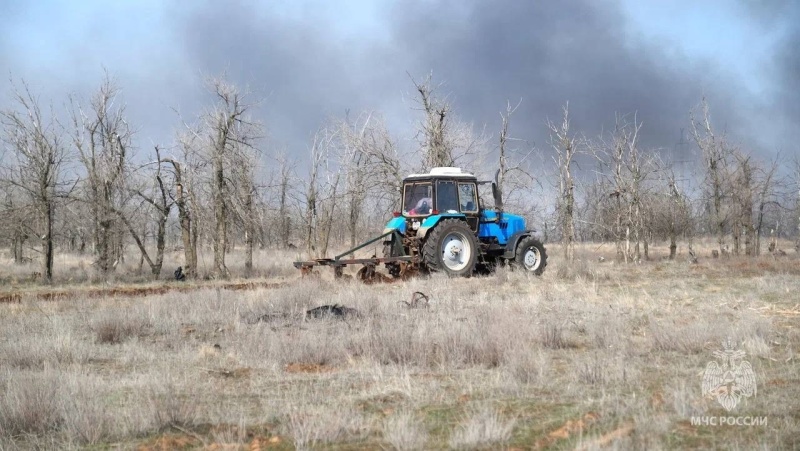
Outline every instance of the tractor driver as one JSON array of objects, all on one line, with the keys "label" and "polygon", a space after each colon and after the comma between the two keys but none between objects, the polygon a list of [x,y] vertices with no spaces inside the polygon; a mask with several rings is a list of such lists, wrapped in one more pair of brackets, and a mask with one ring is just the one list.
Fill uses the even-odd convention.
[{"label": "tractor driver", "polygon": [[423,197],[417,202],[415,207],[409,211],[409,214],[414,215],[426,215],[430,213],[432,205],[432,197]]}]

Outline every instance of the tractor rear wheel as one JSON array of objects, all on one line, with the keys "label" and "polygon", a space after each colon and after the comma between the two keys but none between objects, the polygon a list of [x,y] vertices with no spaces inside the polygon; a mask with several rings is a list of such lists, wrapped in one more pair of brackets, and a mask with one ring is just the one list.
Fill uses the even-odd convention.
[{"label": "tractor rear wheel", "polygon": [[529,272],[538,275],[542,275],[547,263],[547,256],[545,247],[539,240],[529,235],[521,240],[516,249],[515,264]]},{"label": "tractor rear wheel", "polygon": [[476,265],[478,250],[477,241],[474,233],[465,222],[457,219],[442,219],[428,235],[423,246],[423,256],[426,266],[432,271],[444,272],[450,276],[471,276]]}]

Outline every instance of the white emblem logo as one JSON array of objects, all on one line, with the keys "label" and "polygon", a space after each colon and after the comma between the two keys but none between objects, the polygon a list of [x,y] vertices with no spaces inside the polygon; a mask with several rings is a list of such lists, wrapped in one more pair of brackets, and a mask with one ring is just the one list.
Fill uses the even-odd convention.
[{"label": "white emblem logo", "polygon": [[723,344],[724,349],[712,353],[720,362],[712,361],[707,364],[703,376],[702,389],[703,395],[714,398],[728,411],[732,410],[739,402],[742,397],[756,396],[756,378],[752,366],[748,361],[744,361],[745,351],[734,349],[730,337]]}]

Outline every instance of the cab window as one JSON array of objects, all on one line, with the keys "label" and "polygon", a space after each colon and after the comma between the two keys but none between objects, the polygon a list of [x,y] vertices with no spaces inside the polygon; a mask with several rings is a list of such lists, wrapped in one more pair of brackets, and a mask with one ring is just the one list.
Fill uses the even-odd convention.
[{"label": "cab window", "polygon": [[457,184],[453,181],[437,181],[437,190],[436,194],[437,198],[436,209],[442,213],[457,213],[459,210]]},{"label": "cab window", "polygon": [[476,191],[475,184],[471,183],[460,183],[458,189],[460,208],[461,212],[478,212],[478,205],[476,197]]},{"label": "cab window", "polygon": [[433,208],[432,187],[431,183],[409,183],[405,185],[403,208],[403,213],[412,216],[426,215],[430,214]]}]

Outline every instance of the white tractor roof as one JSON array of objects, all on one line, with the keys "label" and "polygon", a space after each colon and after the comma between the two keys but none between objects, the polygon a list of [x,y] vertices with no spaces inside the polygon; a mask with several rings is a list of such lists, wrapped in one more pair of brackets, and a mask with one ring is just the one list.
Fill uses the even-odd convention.
[{"label": "white tractor roof", "polygon": [[462,169],[457,167],[433,167],[428,174],[412,174],[407,177],[410,178],[417,178],[437,176],[442,177],[442,176],[449,177],[465,177],[474,178],[475,176],[470,173],[462,171]]}]

